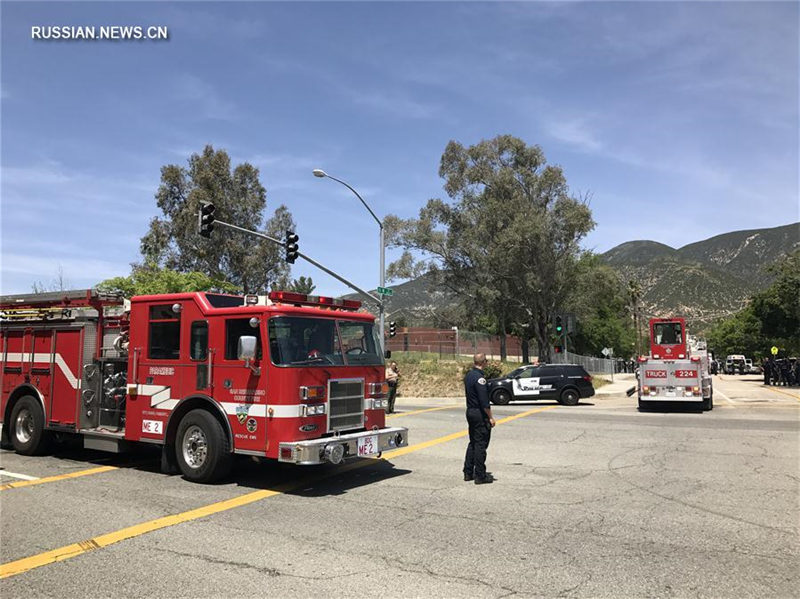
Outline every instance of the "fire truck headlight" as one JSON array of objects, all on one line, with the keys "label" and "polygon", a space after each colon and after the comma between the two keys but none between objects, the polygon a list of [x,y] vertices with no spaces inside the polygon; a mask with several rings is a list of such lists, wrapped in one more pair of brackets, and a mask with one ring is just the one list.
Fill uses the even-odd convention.
[{"label": "fire truck headlight", "polygon": [[305,410],[305,415],[309,416],[325,414],[325,404],[319,404],[315,405],[311,405],[303,406]]}]

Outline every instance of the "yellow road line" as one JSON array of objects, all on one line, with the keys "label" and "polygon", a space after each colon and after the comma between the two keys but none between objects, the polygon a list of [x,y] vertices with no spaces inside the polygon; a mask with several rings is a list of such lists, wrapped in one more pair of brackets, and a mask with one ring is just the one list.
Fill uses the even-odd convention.
[{"label": "yellow road line", "polygon": [[75,478],[91,475],[118,469],[116,466],[104,466],[53,476],[41,478],[33,480],[19,481],[0,485],[0,491],[10,489],[42,484],[46,483]]},{"label": "yellow road line", "polygon": [[423,413],[441,410],[458,408],[463,406],[457,405],[450,406],[443,406],[431,408],[417,410],[409,412],[396,413],[386,416],[386,419],[397,418],[397,417],[408,416]]},{"label": "yellow road line", "polygon": [[[309,477],[267,490],[259,490],[181,513],[159,518],[45,552],[0,565],[0,579],[11,577],[42,566],[67,559],[151,532],[239,507],[301,487],[307,484],[338,475],[345,471],[369,465],[375,462],[365,460],[348,464],[324,476],[315,478]],[[460,431],[446,436],[384,453],[383,458],[397,457],[467,436],[469,431]],[[558,407],[548,406],[527,411],[497,421],[498,425],[539,412]]]}]

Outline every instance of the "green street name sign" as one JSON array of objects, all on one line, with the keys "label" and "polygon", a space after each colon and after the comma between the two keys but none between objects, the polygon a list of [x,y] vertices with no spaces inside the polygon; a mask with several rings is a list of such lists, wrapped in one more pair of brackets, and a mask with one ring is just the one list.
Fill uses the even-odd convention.
[{"label": "green street name sign", "polygon": [[381,287],[377,287],[377,293],[381,295],[388,296],[392,296],[394,291],[390,288]]}]

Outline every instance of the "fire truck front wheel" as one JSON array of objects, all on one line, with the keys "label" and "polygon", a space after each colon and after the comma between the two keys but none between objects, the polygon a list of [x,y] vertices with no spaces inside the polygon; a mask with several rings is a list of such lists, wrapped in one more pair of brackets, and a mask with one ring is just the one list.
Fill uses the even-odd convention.
[{"label": "fire truck front wheel", "polygon": [[17,453],[25,455],[39,455],[46,452],[50,444],[52,434],[44,429],[45,419],[40,403],[33,396],[23,396],[15,405],[12,411],[10,421],[10,435],[12,444]]},{"label": "fire truck front wheel", "polygon": [[177,433],[175,450],[178,464],[183,474],[189,481],[206,483],[212,482],[224,477],[230,469],[232,460],[232,455],[230,451],[230,441],[227,437],[220,422],[206,410],[196,409],[186,414],[180,423]]}]

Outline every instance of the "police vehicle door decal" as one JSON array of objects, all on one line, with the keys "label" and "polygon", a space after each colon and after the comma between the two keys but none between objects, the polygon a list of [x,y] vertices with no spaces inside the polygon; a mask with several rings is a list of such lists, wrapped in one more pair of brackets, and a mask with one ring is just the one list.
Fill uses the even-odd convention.
[{"label": "police vehicle door decal", "polygon": [[524,396],[539,395],[540,391],[540,377],[528,377],[526,378],[518,378],[514,380],[514,392],[515,396]]}]

